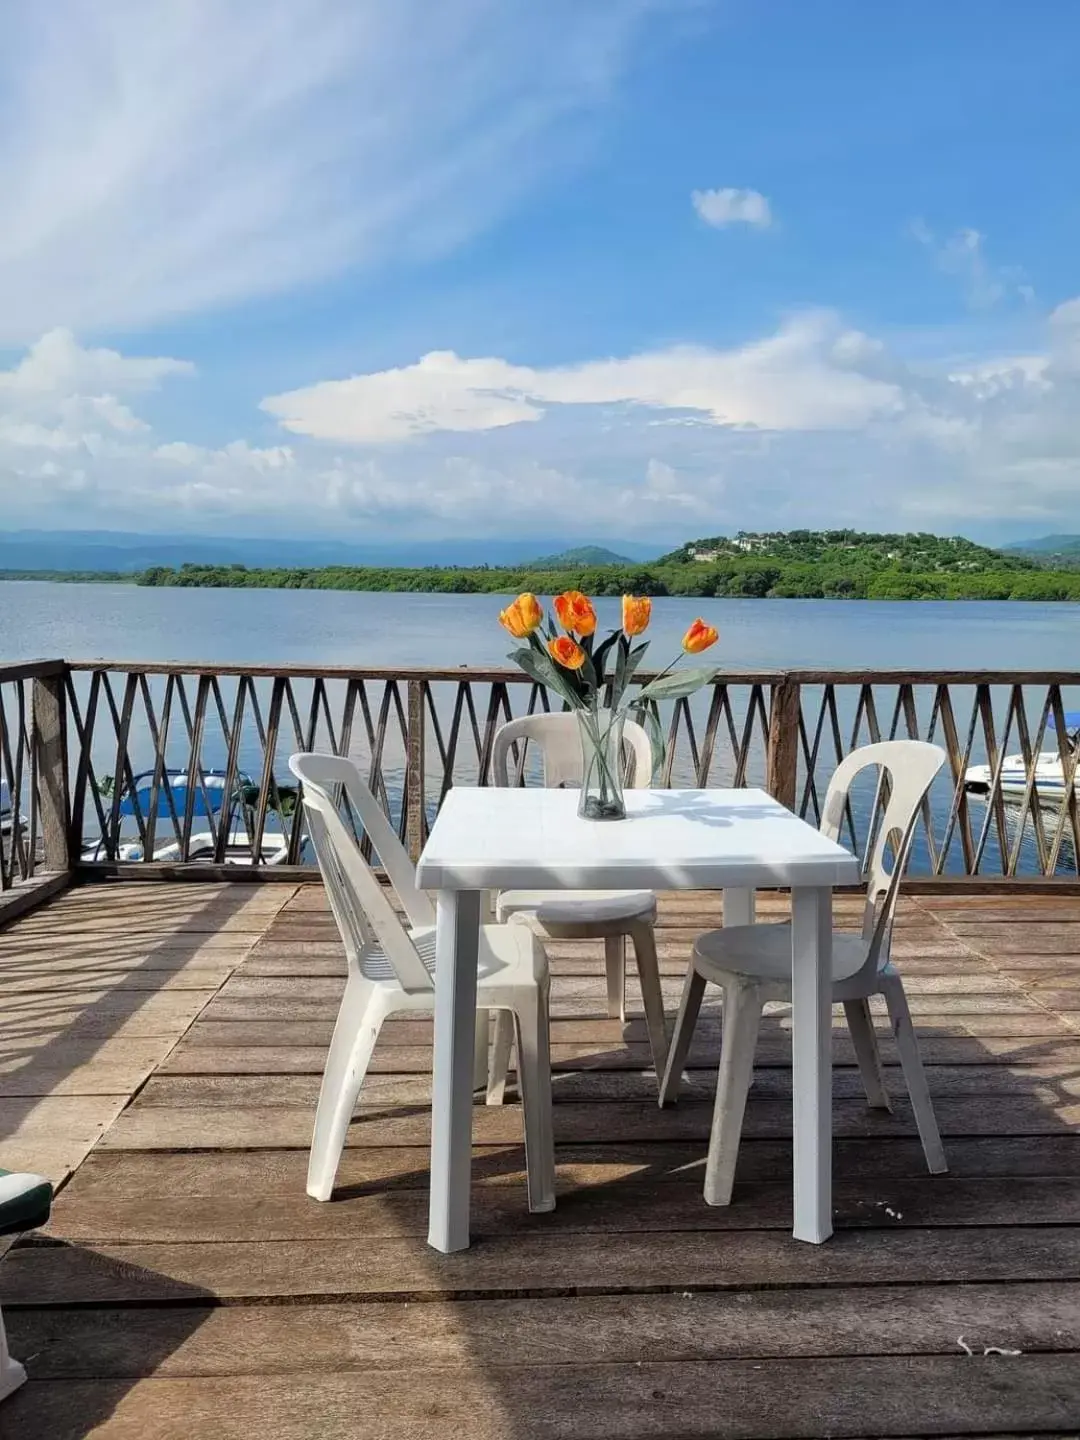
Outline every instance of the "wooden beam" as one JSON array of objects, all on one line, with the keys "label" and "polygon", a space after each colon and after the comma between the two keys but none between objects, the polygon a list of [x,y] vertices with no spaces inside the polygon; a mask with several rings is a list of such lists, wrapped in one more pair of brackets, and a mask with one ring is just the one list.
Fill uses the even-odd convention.
[{"label": "wooden beam", "polygon": [[103,861],[99,862],[77,862],[74,873],[79,883],[92,883],[103,880],[146,881],[169,881],[259,883],[271,882],[292,883],[321,881],[320,871],[315,866],[285,865],[251,865],[228,863],[133,861]]},{"label": "wooden beam", "polygon": [[70,801],[68,775],[65,676],[61,673],[37,677],[33,682],[32,710],[39,812],[43,849],[44,869],[53,873],[69,869],[69,829]]},{"label": "wooden beam", "polygon": [[42,905],[69,887],[74,876],[69,870],[22,882],[0,895],[0,929],[21,916]]},{"label": "wooden beam", "polygon": [[789,679],[783,679],[771,686],[768,736],[766,789],[774,798],[791,810],[796,809],[801,688],[799,682]]},{"label": "wooden beam", "polygon": [[63,676],[69,668],[64,660],[39,660],[9,664],[0,664],[0,683],[4,683],[55,676]]},{"label": "wooden beam", "polygon": [[[235,676],[381,681],[418,679],[434,682],[447,681],[533,683],[522,671],[509,667],[377,667],[215,664],[197,661],[184,662],[72,661],[66,667],[75,672],[112,672],[117,674]],[[716,673],[717,684],[774,684],[787,679],[803,685],[854,684],[933,686],[939,684],[976,685],[1043,685],[1080,686],[1080,672],[1065,671],[973,670],[872,670],[773,669],[752,671],[726,670]],[[11,675],[0,669],[0,679],[63,671],[63,660],[10,667]],[[640,671],[634,678],[644,683],[656,677],[658,672]]]},{"label": "wooden beam", "polygon": [[410,677],[407,688],[407,726],[405,783],[406,831],[406,844],[410,857],[416,862],[419,858],[424,845],[425,815],[425,764],[424,681]]}]

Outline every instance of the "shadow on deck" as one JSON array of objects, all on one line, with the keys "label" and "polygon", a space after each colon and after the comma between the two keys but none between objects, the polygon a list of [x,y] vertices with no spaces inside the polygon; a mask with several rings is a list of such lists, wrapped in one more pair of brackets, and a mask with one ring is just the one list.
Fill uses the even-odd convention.
[{"label": "shadow on deck", "polygon": [[[305,1197],[306,1149],[320,1073],[340,990],[343,959],[319,888],[125,885],[76,891],[0,933],[0,1004],[7,1085],[0,1120],[25,1165],[51,1141],[36,1104],[106,1099],[100,1140],[60,1194],[50,1230],[17,1246],[0,1266],[0,1288],[14,1351],[27,1360],[32,1381],[0,1411],[4,1440],[169,1440],[182,1436],[391,1440],[439,1434],[489,1440],[560,1436],[653,1437],[1076,1433],[1080,1414],[1080,896],[903,899],[895,947],[915,1016],[952,1172],[927,1175],[884,1021],[883,1041],[895,1114],[867,1111],[842,1020],[835,1031],[836,1236],[822,1248],[790,1240],[790,1045],[783,1008],[766,1017],[732,1207],[706,1208],[700,1192],[720,1029],[716,1009],[702,1017],[684,1096],[675,1111],[658,1111],[643,1024],[606,1019],[601,949],[586,943],[552,944],[558,1207],[552,1215],[527,1215],[518,1106],[477,1110],[473,1249],[443,1258],[425,1246],[430,1021],[388,1023],[329,1206]],[[659,950],[673,1010],[691,935],[717,921],[718,896],[664,896]],[[43,1005],[40,1033],[17,1017],[28,994]]]}]

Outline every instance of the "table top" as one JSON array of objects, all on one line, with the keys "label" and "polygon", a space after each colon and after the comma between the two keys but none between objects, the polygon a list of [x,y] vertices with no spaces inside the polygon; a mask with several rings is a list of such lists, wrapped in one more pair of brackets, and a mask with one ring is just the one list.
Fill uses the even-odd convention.
[{"label": "table top", "polygon": [[469,890],[495,888],[757,888],[859,884],[859,862],[847,851],[758,789],[627,790],[625,820],[593,821],[577,817],[578,790],[452,787],[445,799],[418,864],[417,881],[422,889]]}]

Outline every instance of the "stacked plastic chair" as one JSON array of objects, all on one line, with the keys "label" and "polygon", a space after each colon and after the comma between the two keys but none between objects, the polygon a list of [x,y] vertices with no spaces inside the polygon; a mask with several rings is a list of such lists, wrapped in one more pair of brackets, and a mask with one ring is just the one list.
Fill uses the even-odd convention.
[{"label": "stacked plastic chair", "polygon": [[[46,1223],[49,1217],[53,1193],[50,1182],[38,1175],[0,1170],[0,1235],[17,1234],[37,1228]],[[0,1402],[17,1389],[27,1379],[24,1367],[11,1356],[8,1349],[2,1314],[0,1312]]]}]

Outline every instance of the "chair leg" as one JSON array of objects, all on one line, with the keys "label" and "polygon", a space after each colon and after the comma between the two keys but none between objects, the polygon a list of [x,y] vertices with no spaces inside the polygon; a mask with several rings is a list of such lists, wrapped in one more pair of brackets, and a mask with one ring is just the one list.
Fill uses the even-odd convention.
[{"label": "chair leg", "polygon": [[518,1081],[521,1094],[524,1121],[528,1202],[530,1212],[546,1212],[555,1208],[555,1179],[548,1001],[547,991],[538,989],[534,997],[519,1003],[515,1014],[518,1064]]},{"label": "chair leg", "polygon": [[507,1010],[497,1010],[495,1014],[494,1037],[489,1062],[486,1103],[492,1106],[502,1105],[504,1101],[506,1084],[515,1029],[513,1013]]},{"label": "chair leg", "polygon": [[886,1089],[881,1058],[868,1000],[864,997],[844,1002],[844,1010],[868,1102],[871,1108],[891,1110],[891,1103]]},{"label": "chair leg", "polygon": [[654,930],[650,923],[632,923],[628,931],[633,945],[642,995],[649,1040],[658,1086],[665,1073],[668,1049],[668,1037]]},{"label": "chair leg", "polygon": [[478,1009],[476,1019],[474,1050],[474,1074],[473,1085],[474,1091],[486,1091],[490,1072],[489,1049],[491,1038],[491,1028],[492,1012],[485,1009]]},{"label": "chair leg", "polygon": [[626,1023],[625,938],[622,934],[605,936],[605,960],[607,987],[607,1004],[609,1016]]},{"label": "chair leg", "polygon": [[888,1010],[906,1084],[911,1101],[920,1138],[929,1170],[932,1174],[946,1173],[948,1168],[944,1149],[937,1124],[908,1004],[900,976],[894,972],[881,975],[881,986]]},{"label": "chair leg", "polygon": [[26,1372],[23,1366],[11,1356],[8,1349],[2,1313],[0,1313],[0,1401],[2,1401],[22,1385],[27,1379]]},{"label": "chair leg", "polygon": [[730,1204],[747,1097],[751,1085],[762,1003],[757,987],[751,984],[733,984],[725,988],[723,1007],[723,1032],[716,1096],[707,1158],[704,1191],[705,1202],[716,1207]]},{"label": "chair leg", "polygon": [[674,1102],[678,1097],[678,1092],[705,990],[706,981],[697,971],[692,960],[684,984],[683,992],[659,1092],[659,1103],[661,1107]]},{"label": "chair leg", "polygon": [[320,1090],[308,1167],[307,1193],[322,1202],[330,1199],[349,1125],[384,1016],[382,1004],[375,1004],[376,988],[361,980],[348,982],[337,1018]]}]

